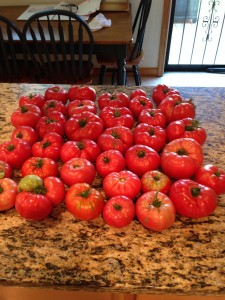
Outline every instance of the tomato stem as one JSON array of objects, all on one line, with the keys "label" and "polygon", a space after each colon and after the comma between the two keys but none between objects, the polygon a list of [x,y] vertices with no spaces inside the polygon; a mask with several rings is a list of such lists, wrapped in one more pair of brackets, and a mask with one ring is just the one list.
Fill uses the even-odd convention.
[{"label": "tomato stem", "polygon": [[122,206],[119,204],[116,203],[112,206],[116,209],[114,210],[121,211],[122,210]]},{"label": "tomato stem", "polygon": [[1,185],[0,186],[0,194],[4,191]]},{"label": "tomato stem", "polygon": [[80,196],[83,198],[88,198],[90,196],[91,190],[92,189],[89,189],[85,190],[79,193],[79,197]]},{"label": "tomato stem", "polygon": [[146,157],[145,156],[146,154],[144,150],[141,150],[137,152],[137,156],[140,158]]},{"label": "tomato stem", "polygon": [[198,197],[200,195],[201,189],[200,187],[193,187],[195,188],[191,188],[191,193],[193,197]]}]

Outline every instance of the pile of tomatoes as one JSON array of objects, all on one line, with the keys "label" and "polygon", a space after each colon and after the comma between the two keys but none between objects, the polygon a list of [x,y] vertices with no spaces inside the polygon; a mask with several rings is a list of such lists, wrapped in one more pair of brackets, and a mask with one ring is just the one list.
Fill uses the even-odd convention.
[{"label": "pile of tomatoes", "polygon": [[195,106],[193,102],[182,98],[179,91],[164,85],[156,85],[150,98],[143,89],[135,89],[128,95],[120,91],[105,92],[98,96],[92,86],[72,86],[67,90],[60,86],[53,86],[46,89],[44,94],[30,94],[21,96],[18,102],[18,106],[11,116],[11,122],[14,128],[10,140],[0,144],[0,210],[4,211],[14,207],[20,216],[28,220],[42,220],[50,215],[54,207],[64,202],[67,210],[80,220],[91,220],[101,215],[108,225],[119,228],[129,225],[135,217],[147,228],[156,231],[162,231],[172,226],[175,221],[176,214],[190,218],[200,218],[208,216],[213,213],[217,205],[217,196],[225,192],[225,173],[215,165],[204,165],[203,145],[207,137],[206,131],[195,118]]}]

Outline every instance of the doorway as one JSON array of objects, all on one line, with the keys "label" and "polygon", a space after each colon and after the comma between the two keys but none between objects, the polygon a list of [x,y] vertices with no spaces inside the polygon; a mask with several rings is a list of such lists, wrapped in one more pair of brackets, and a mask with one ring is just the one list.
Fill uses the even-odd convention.
[{"label": "doorway", "polygon": [[165,71],[200,71],[225,72],[225,0],[173,0],[172,5],[167,47],[165,65]]}]

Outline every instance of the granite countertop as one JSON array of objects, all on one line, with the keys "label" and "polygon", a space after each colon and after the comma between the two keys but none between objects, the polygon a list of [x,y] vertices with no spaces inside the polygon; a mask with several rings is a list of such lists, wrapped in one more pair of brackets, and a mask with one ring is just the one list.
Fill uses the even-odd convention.
[{"label": "granite countertop", "polygon": [[[15,286],[49,287],[72,290],[77,289],[128,293],[202,295],[225,295],[225,196],[218,196],[218,207],[212,216],[196,220],[177,217],[175,224],[169,229],[160,233],[156,233],[146,229],[135,219],[128,227],[121,229],[114,229],[105,224],[101,217],[89,222],[79,221],[66,211],[64,204],[54,209],[50,217],[41,222],[28,222],[18,216],[14,209],[0,213],[0,285]],[[203,147],[205,156],[204,163],[214,163],[225,170],[225,127],[224,123],[225,105],[225,88],[180,88],[179,90],[184,98],[192,98],[196,105],[197,117],[209,135]],[[0,126],[1,134],[0,141],[5,141],[9,139],[13,128],[10,123],[10,115],[17,107],[18,99],[20,95],[30,92],[44,92],[48,85],[0,84]],[[115,87],[107,86],[94,86],[98,94],[104,91],[112,92]],[[116,90],[124,91],[129,94],[134,87],[121,87]],[[150,96],[153,87],[142,87]]]}]

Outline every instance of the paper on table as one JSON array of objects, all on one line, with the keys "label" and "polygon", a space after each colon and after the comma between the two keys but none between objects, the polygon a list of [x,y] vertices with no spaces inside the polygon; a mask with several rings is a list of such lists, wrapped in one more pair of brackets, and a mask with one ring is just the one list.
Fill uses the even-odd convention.
[{"label": "paper on table", "polygon": [[53,9],[57,4],[39,4],[35,5],[31,5],[16,19],[19,20],[26,20],[34,14],[40,11],[49,9]]}]

